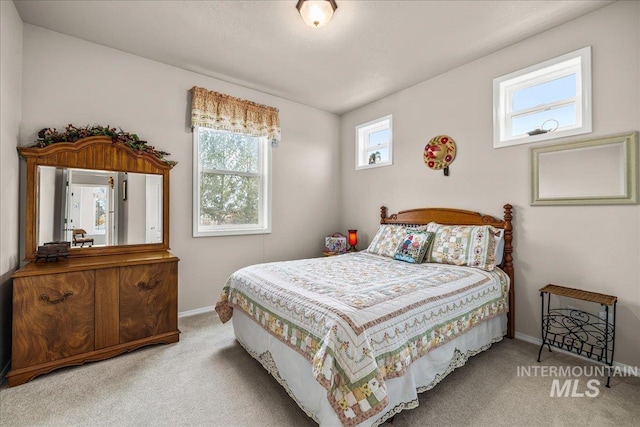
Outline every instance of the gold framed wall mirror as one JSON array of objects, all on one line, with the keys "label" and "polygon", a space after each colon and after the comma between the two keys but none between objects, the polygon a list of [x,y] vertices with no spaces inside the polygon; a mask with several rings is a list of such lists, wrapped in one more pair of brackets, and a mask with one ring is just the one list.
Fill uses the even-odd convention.
[{"label": "gold framed wall mirror", "polygon": [[74,257],[169,250],[169,173],[173,165],[163,161],[151,154],[134,150],[124,144],[114,143],[107,135],[86,138],[72,143],[57,143],[44,147],[18,147],[19,154],[26,160],[25,245],[25,259],[32,260],[36,258],[37,248],[48,241],[68,241],[71,245],[69,256]]},{"label": "gold framed wall mirror", "polygon": [[541,147],[530,148],[531,180],[531,205],[595,205],[638,204],[638,145],[637,131],[620,135],[602,138]]}]

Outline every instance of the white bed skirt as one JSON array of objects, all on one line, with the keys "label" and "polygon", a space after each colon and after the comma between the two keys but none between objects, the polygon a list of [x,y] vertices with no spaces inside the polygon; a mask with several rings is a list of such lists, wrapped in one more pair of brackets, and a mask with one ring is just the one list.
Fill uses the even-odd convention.
[{"label": "white bed skirt", "polygon": [[[390,399],[389,403],[379,417],[372,417],[357,426],[376,426],[403,410],[418,407],[418,393],[431,389],[457,367],[463,366],[469,357],[489,348],[492,343],[501,341],[506,331],[507,319],[506,314],[482,322],[464,334],[435,349],[412,363],[403,376],[385,380]],[[327,390],[322,387],[313,376],[311,363],[267,332],[238,310],[234,310],[232,319],[235,335],[243,347],[267,369],[286,390],[303,411],[322,426],[340,426],[341,422],[327,399]]]}]

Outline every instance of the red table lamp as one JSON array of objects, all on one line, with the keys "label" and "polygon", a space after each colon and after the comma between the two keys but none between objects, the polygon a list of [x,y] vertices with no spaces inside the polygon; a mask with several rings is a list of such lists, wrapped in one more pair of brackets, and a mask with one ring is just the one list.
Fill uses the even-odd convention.
[{"label": "red table lamp", "polygon": [[348,230],[348,242],[350,246],[348,250],[351,252],[356,251],[357,251],[356,247],[357,243],[357,230]]}]

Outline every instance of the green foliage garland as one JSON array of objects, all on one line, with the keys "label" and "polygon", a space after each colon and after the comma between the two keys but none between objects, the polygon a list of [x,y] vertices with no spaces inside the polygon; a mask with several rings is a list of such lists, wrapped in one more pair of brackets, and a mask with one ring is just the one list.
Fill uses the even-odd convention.
[{"label": "green foliage garland", "polygon": [[36,146],[43,147],[60,142],[75,142],[81,139],[93,136],[107,136],[111,138],[113,143],[122,143],[134,150],[151,154],[171,165],[178,163],[164,158],[170,154],[164,151],[158,150],[153,146],[149,145],[146,141],[140,140],[138,136],[122,130],[106,126],[95,125],[77,128],[71,124],[67,124],[64,132],[59,132],[54,128],[45,128],[39,131]]}]

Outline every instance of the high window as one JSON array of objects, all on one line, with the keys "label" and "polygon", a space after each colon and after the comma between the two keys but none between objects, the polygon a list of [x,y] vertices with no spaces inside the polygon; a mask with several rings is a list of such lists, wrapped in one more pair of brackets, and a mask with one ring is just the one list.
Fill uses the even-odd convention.
[{"label": "high window", "polygon": [[392,123],[392,114],[378,119],[356,126],[356,170],[389,165],[393,164],[392,157],[393,152]]},{"label": "high window", "polygon": [[591,97],[591,48],[587,47],[509,74],[495,79],[493,83],[494,129],[494,147],[496,148],[587,133],[592,131]]}]

